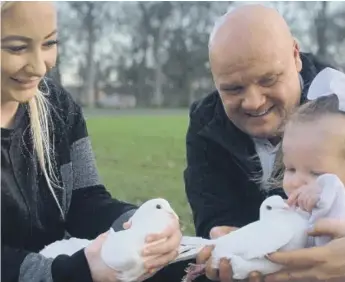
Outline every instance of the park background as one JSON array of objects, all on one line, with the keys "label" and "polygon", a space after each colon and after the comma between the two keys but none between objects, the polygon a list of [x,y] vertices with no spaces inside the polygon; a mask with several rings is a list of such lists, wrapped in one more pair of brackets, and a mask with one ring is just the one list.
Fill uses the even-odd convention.
[{"label": "park background", "polygon": [[[57,66],[48,74],[64,86],[83,107],[96,158],[98,169],[103,182],[114,197],[137,204],[154,197],[163,197],[169,200],[180,217],[185,234],[193,234],[194,230],[189,206],[185,194],[183,178],[183,171],[185,167],[185,136],[188,125],[188,107],[192,102],[205,96],[214,89],[208,62],[208,40],[210,32],[216,19],[227,11],[241,5],[254,2],[232,1],[195,1],[191,2],[167,1],[110,1],[106,2],[88,1],[57,1],[59,16],[59,53]],[[303,52],[313,52],[321,61],[325,61],[345,71],[345,1],[310,1],[306,2],[284,1],[278,2],[258,2],[277,9],[287,21]]]}]

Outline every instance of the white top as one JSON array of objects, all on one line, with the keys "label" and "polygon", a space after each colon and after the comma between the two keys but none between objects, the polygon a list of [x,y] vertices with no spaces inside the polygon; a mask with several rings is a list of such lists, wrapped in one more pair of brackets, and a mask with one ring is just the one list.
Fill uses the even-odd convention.
[{"label": "white top", "polygon": [[261,187],[263,190],[267,190],[269,188],[267,182],[268,180],[271,176],[274,166],[275,159],[280,143],[274,146],[269,140],[265,139],[253,138],[257,154],[258,154],[262,168],[262,178]]}]

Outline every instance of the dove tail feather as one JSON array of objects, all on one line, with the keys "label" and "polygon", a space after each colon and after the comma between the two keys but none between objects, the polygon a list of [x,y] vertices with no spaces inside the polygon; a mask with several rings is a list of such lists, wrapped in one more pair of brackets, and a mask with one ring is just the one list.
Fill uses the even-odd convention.
[{"label": "dove tail feather", "polygon": [[213,244],[213,240],[206,239],[199,237],[187,236],[183,236],[181,241],[181,245],[191,246],[195,246],[204,247],[208,245],[212,245]]},{"label": "dove tail feather", "polygon": [[185,260],[194,259],[202,249],[204,247],[208,245],[211,245],[212,240],[205,239],[198,237],[183,236],[180,245],[179,250],[179,254],[175,260],[170,263],[173,263]]},{"label": "dove tail feather", "polygon": [[[202,248],[214,244],[213,240],[206,239],[199,237],[183,236],[181,242],[180,248],[180,252],[177,260],[183,260],[193,258],[195,258]],[[200,276],[204,275],[206,266],[205,264],[196,264],[190,263],[186,269],[185,268],[186,275],[182,278],[181,282],[191,282]]]}]

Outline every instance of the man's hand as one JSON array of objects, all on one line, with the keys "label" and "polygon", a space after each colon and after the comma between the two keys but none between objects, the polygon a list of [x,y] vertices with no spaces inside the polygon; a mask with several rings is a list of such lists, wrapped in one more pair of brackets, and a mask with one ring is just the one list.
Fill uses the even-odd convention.
[{"label": "man's hand", "polygon": [[[211,256],[213,248],[212,246],[208,246],[203,249],[199,254],[197,258],[197,264],[205,264],[206,262],[206,274],[207,278],[213,281],[230,282],[234,281],[232,277],[233,275],[230,261],[226,259],[221,259],[220,263],[219,264],[219,272],[218,269],[213,269],[211,265]],[[260,282],[262,278],[262,277],[259,273],[255,272],[251,273],[248,280],[245,281],[252,282]],[[238,281],[240,280],[235,280]]]},{"label": "man's hand", "polygon": [[239,228],[235,227],[229,226],[215,226],[217,227],[213,227],[210,231],[210,235],[209,233],[211,239],[215,239],[222,236],[227,234]]},{"label": "man's hand", "polygon": [[[213,246],[207,246],[198,254],[197,259],[197,264],[206,264],[206,275],[209,279],[213,281],[230,282],[234,281],[232,277],[233,275],[230,261],[226,259],[221,259],[219,266],[219,269],[212,268],[211,263],[211,258],[210,260],[212,254]],[[214,239],[218,238],[238,229],[237,227],[225,226],[218,226],[211,229],[210,234],[210,239]],[[261,277],[262,276],[255,272],[250,274],[249,282],[261,282]]]}]

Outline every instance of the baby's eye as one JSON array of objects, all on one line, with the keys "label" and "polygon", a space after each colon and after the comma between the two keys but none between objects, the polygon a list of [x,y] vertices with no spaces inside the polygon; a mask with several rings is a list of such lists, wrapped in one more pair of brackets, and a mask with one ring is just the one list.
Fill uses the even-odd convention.
[{"label": "baby's eye", "polygon": [[309,173],[315,177],[318,177],[323,174],[325,173],[312,171]]},{"label": "baby's eye", "polygon": [[286,172],[294,173],[296,171],[295,168],[291,168],[287,167],[285,169]]}]

